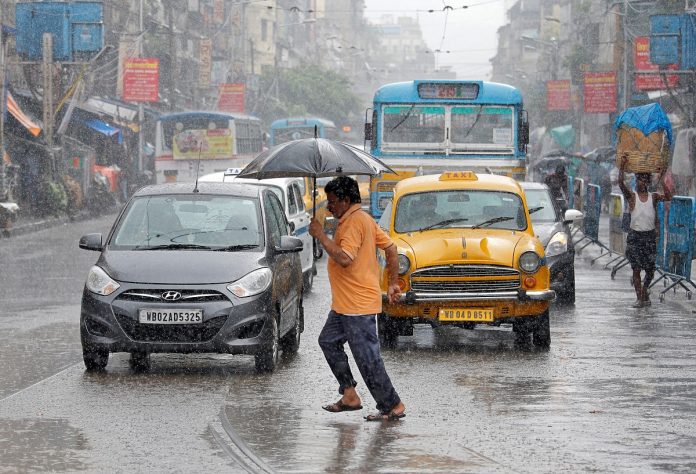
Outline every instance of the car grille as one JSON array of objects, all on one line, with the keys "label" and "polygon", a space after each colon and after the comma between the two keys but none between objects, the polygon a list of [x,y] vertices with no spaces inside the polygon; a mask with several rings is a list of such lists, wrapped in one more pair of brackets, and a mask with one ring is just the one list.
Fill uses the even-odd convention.
[{"label": "car grille", "polygon": [[227,316],[212,318],[200,324],[176,325],[142,324],[128,316],[121,314],[116,314],[117,321],[128,337],[135,341],[144,342],[173,343],[200,343],[210,341],[219,331],[226,322]]},{"label": "car grille", "polygon": [[[229,300],[221,293],[216,291],[206,290],[184,290],[150,289],[132,289],[125,292],[118,296],[119,300],[142,302],[165,302],[168,304],[177,304],[181,303],[188,304],[192,302],[202,302],[225,301]],[[171,291],[178,292],[181,296],[177,301],[166,300],[163,295]]]},{"label": "car grille", "polygon": [[520,287],[520,272],[509,267],[490,265],[449,265],[447,266],[429,267],[415,271],[411,276],[411,288],[416,292],[439,293],[477,293],[496,292],[516,290]]}]

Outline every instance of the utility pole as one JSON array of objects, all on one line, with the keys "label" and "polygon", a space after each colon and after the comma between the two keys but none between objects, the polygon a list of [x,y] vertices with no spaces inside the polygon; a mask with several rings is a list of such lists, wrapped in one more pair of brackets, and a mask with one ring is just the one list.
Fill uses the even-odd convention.
[{"label": "utility pole", "polygon": [[[138,102],[138,107],[138,172],[142,174],[144,165],[143,148],[143,144],[144,110],[144,106],[142,102]],[[143,56],[143,42],[144,30],[143,7],[143,0],[139,0],[139,25],[138,48],[138,54],[141,59]]]},{"label": "utility pole", "polygon": [[628,96],[629,92],[628,89],[629,85],[628,62],[628,58],[629,40],[627,30],[627,22],[628,0],[624,0],[623,5],[624,6],[622,18],[623,49],[623,95],[622,99],[624,111],[628,106]]},{"label": "utility pole", "polygon": [[4,33],[2,30],[2,26],[4,23],[4,4],[3,0],[0,0],[0,100],[2,101],[0,107],[0,153],[3,157],[0,157],[0,163],[4,163],[4,152],[5,154],[4,137],[5,114],[7,99],[6,101],[5,80],[6,75],[5,70],[5,56],[4,37]]},{"label": "utility pole", "polygon": [[169,32],[169,42],[168,42],[170,62],[169,87],[169,94],[170,110],[175,111],[176,96],[175,91],[176,72],[177,70],[176,66],[175,43],[173,15],[173,9],[171,3],[169,3],[167,12]]},{"label": "utility pole", "polygon": [[44,33],[42,38],[43,58],[43,121],[45,136],[49,149],[53,147],[53,73],[52,69],[53,63],[53,35],[50,33]]}]

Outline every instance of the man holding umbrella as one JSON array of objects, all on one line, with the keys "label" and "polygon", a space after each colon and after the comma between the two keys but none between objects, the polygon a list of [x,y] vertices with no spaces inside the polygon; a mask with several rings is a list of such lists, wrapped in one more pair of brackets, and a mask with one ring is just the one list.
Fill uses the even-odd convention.
[{"label": "man holding umbrella", "polygon": [[330,412],[338,412],[362,409],[360,397],[355,389],[357,384],[352,375],[344,346],[347,341],[365,383],[376,402],[379,413],[364,417],[368,421],[394,420],[405,417],[405,407],[395,390],[387,373],[381,355],[376,326],[376,315],[382,311],[382,299],[379,281],[379,270],[375,252],[378,247],[385,252],[389,282],[387,296],[392,303],[400,297],[400,289],[397,281],[398,267],[396,246],[368,214],[361,210],[358,182],[348,176],[339,176],[325,186],[329,210],[339,222],[333,240],[326,235],[320,223],[313,219],[308,232],[319,241],[329,255],[328,272],[332,294],[332,307],[319,338],[319,343],[330,367],[339,384],[340,400],[323,408]]}]

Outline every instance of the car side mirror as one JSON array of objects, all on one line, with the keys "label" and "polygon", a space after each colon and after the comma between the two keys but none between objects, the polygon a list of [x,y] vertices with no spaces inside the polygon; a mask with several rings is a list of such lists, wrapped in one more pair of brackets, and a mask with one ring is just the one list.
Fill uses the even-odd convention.
[{"label": "car side mirror", "polygon": [[295,253],[299,252],[303,249],[303,245],[302,241],[298,238],[291,236],[281,236],[280,245],[275,247],[276,253],[282,254],[291,253]]},{"label": "car side mirror", "polygon": [[79,248],[87,250],[101,251],[103,250],[102,235],[101,233],[92,233],[84,235],[80,238],[79,244]]},{"label": "car side mirror", "polygon": [[581,211],[574,209],[568,209],[564,214],[564,224],[574,224],[583,219],[585,215]]}]

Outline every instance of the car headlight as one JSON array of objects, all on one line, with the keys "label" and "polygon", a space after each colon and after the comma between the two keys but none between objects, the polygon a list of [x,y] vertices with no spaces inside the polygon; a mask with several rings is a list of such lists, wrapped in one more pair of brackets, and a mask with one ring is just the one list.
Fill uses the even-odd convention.
[{"label": "car headlight", "polygon": [[519,259],[519,265],[522,270],[527,273],[534,273],[539,267],[541,263],[541,259],[537,253],[532,251],[527,251],[522,254]]},{"label": "car headlight", "polygon": [[406,273],[409,269],[411,264],[409,259],[406,255],[400,254],[398,256],[398,271],[399,275],[402,275]]},{"label": "car headlight", "polygon": [[248,274],[236,281],[228,285],[227,284],[227,289],[237,297],[249,297],[260,293],[267,289],[270,285],[272,280],[272,271],[268,268],[260,268]]},{"label": "car headlight", "polygon": [[563,232],[557,232],[549,241],[546,247],[546,256],[548,257],[560,255],[567,252],[568,248],[568,237],[567,233]]},{"label": "car headlight", "polygon": [[87,289],[92,292],[104,296],[108,296],[117,290],[120,286],[117,282],[112,279],[105,271],[98,266],[92,266],[89,271],[87,278],[86,285]]}]

